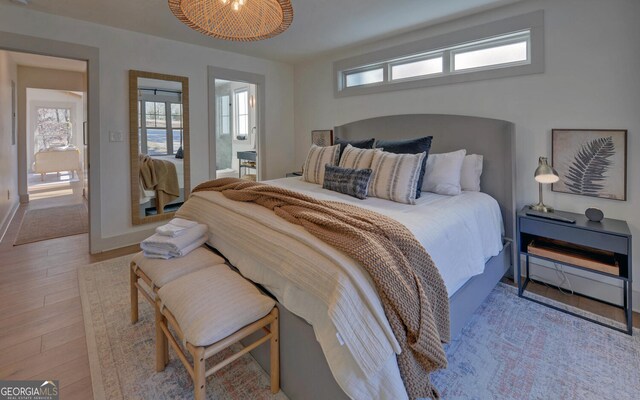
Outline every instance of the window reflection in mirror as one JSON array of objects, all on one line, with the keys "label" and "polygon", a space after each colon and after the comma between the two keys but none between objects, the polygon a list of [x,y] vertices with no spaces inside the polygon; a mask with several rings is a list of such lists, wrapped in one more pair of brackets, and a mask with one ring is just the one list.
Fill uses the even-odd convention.
[{"label": "window reflection in mirror", "polygon": [[135,71],[131,71],[130,90],[136,101],[131,101],[131,111],[132,131],[131,159],[132,171],[132,219],[134,224],[138,224],[170,218],[183,203],[189,194],[188,151],[188,82],[186,78]]}]

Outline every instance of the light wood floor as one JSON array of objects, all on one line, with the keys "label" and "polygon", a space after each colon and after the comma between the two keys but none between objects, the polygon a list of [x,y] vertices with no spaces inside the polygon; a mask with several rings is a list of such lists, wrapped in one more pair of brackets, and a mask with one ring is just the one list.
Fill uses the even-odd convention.
[{"label": "light wood floor", "polygon": [[0,380],[25,379],[60,380],[60,398],[66,400],[85,400],[93,398],[92,391],[82,312],[78,286],[77,267],[138,251],[138,247],[134,246],[94,256],[89,255],[88,234],[49,240],[12,247],[25,211],[29,208],[43,208],[61,204],[61,198],[31,201],[29,207],[21,206],[0,245]]}]

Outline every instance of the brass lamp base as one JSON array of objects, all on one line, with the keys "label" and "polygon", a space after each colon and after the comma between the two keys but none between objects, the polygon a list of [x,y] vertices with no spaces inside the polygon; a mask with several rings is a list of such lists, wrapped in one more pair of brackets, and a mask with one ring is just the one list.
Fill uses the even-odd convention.
[{"label": "brass lamp base", "polygon": [[541,202],[540,203],[533,205],[529,205],[529,208],[532,210],[540,212],[549,213],[553,213],[554,211],[553,207],[547,206]]}]

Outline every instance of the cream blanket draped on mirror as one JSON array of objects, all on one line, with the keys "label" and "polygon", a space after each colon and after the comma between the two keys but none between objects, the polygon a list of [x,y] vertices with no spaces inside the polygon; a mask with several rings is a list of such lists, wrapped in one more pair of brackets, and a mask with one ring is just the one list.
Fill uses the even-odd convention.
[{"label": "cream blanket draped on mirror", "polygon": [[158,212],[161,213],[164,206],[180,196],[180,188],[176,168],[174,164],[169,161],[156,159],[144,154],[139,154],[140,180],[144,190],[154,190],[156,193],[156,200]]},{"label": "cream blanket draped on mirror", "polygon": [[405,226],[390,218],[374,212],[340,202],[318,200],[297,192],[281,188],[234,178],[223,178],[198,185],[193,191],[218,191],[231,200],[255,203],[272,210],[280,217],[294,224],[302,226],[311,234],[349,255],[363,266],[372,278],[384,308],[388,320],[402,350],[397,359],[402,378],[410,398],[440,398],[437,390],[431,385],[428,373],[447,366],[446,354],[441,344],[449,341],[449,307],[447,291],[441,276],[428,253]]}]

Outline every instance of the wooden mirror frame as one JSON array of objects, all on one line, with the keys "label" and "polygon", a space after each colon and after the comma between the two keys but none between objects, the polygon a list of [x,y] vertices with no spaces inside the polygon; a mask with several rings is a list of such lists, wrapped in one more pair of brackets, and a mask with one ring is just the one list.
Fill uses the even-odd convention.
[{"label": "wooden mirror frame", "polygon": [[143,78],[178,82],[182,84],[182,129],[184,162],[183,167],[184,181],[183,196],[185,200],[188,199],[190,192],[190,136],[189,113],[189,83],[187,77],[171,75],[135,70],[129,70],[129,123],[130,133],[129,137],[130,141],[130,169],[131,211],[132,223],[134,226],[171,219],[176,212],[165,213],[148,216],[141,216],[139,212],[139,161],[138,157],[139,153],[138,116],[138,79]]}]

